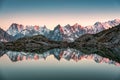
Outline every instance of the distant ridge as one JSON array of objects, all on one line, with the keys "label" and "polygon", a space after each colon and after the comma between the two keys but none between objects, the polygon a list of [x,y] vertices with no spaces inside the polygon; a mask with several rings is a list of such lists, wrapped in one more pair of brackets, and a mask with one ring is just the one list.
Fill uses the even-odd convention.
[{"label": "distant ridge", "polygon": [[42,27],[36,25],[32,26],[24,26],[21,24],[14,23],[12,24],[11,25],[6,32],[10,35],[14,37],[15,40],[16,38],[16,40],[20,38],[29,36],[42,35],[46,37],[51,40],[58,41],[65,41],[72,42],[76,39],[85,34],[95,34],[106,29],[107,29],[111,28],[120,24],[120,19],[113,19],[115,20],[111,20],[106,22],[96,22],[94,25],[90,26],[81,26],[81,25],[77,23],[73,25],[72,26],[68,24],[64,26],[64,27],[60,25],[60,24],[55,27],[54,30],[47,29],[47,27],[46,26],[42,26]]}]

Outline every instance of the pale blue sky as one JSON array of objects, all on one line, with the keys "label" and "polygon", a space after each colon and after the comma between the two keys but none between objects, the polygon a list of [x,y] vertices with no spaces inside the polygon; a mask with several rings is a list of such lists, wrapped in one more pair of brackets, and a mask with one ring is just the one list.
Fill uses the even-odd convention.
[{"label": "pale blue sky", "polygon": [[0,0],[0,22],[2,22],[0,25],[0,26],[5,28],[5,29],[9,27],[9,25],[13,22],[20,23],[26,25],[36,25],[34,24],[41,25],[46,25],[51,28],[55,27],[55,25],[59,24],[63,25],[68,24],[80,23],[82,25],[91,25],[96,21],[106,21],[110,19],[119,18],[120,18],[120,0]]}]

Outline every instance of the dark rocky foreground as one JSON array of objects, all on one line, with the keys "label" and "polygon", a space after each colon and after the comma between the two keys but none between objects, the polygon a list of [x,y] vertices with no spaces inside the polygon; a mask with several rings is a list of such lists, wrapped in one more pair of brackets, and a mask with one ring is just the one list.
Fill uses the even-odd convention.
[{"label": "dark rocky foreground", "polygon": [[98,54],[104,57],[107,57],[111,59],[114,57],[114,59],[117,59],[115,60],[120,62],[120,25],[117,26],[112,28],[111,28],[107,30],[105,30],[99,33],[95,34],[87,34],[82,36],[75,40],[75,42],[71,43],[70,46],[79,50],[87,54],[92,54],[90,53]]},{"label": "dark rocky foreground", "polygon": [[28,37],[21,38],[17,40],[12,42],[2,43],[1,42],[1,46],[2,44],[1,49],[7,50],[18,51],[33,52],[43,52],[47,50],[49,50],[55,48],[64,48],[68,46],[68,43],[66,42],[53,41],[49,40],[45,37],[41,35],[36,35],[38,36]]}]

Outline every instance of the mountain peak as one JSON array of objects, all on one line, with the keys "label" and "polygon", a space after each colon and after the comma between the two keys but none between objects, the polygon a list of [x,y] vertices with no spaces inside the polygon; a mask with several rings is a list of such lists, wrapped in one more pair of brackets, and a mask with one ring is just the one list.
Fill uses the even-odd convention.
[{"label": "mountain peak", "polygon": [[72,26],[78,26],[80,24],[76,23]]},{"label": "mountain peak", "polygon": [[19,31],[23,30],[24,26],[22,24],[12,23],[10,27],[9,28],[13,29],[17,29]]},{"label": "mountain peak", "polygon": [[77,28],[84,28],[82,26],[77,23],[76,23],[71,27],[75,30]]},{"label": "mountain peak", "polygon": [[12,23],[8,30],[7,31],[8,34],[14,36],[18,33],[22,31],[24,28],[24,26],[22,24]]},{"label": "mountain peak", "polygon": [[59,25],[58,23],[57,27],[61,27],[60,23]]},{"label": "mountain peak", "polygon": [[93,25],[101,25],[103,23],[99,22],[97,22]]},{"label": "mountain peak", "polygon": [[47,28],[45,24],[43,27],[43,28]]},{"label": "mountain peak", "polygon": [[69,27],[70,25],[71,24],[67,24],[66,26],[65,24],[65,27]]},{"label": "mountain peak", "polygon": [[24,26],[22,24],[12,23],[10,27],[8,28],[11,28],[16,29],[14,28],[19,29],[24,28]]},{"label": "mountain peak", "polygon": [[76,22],[73,26],[75,27],[82,26],[80,25],[77,23]]},{"label": "mountain peak", "polygon": [[58,23],[57,27],[60,31],[61,32],[63,33],[64,32],[63,27],[59,24]]},{"label": "mountain peak", "polygon": [[62,27],[59,23],[54,29],[54,30],[62,28]]},{"label": "mountain peak", "polygon": [[120,19],[114,19],[114,21],[120,22]]},{"label": "mountain peak", "polygon": [[39,30],[39,26],[35,25],[34,28],[34,30],[38,31]]}]

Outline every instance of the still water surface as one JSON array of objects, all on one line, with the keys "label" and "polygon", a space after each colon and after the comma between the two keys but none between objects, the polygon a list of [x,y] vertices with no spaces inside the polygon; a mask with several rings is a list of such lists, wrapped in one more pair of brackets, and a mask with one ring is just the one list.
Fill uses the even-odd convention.
[{"label": "still water surface", "polygon": [[90,54],[88,55],[76,50],[72,49],[54,49],[49,51],[42,53],[44,54],[33,53],[15,52],[9,51],[1,52],[0,63],[0,80],[120,80],[120,64],[114,61],[112,61],[107,58],[102,57],[96,54]]}]

